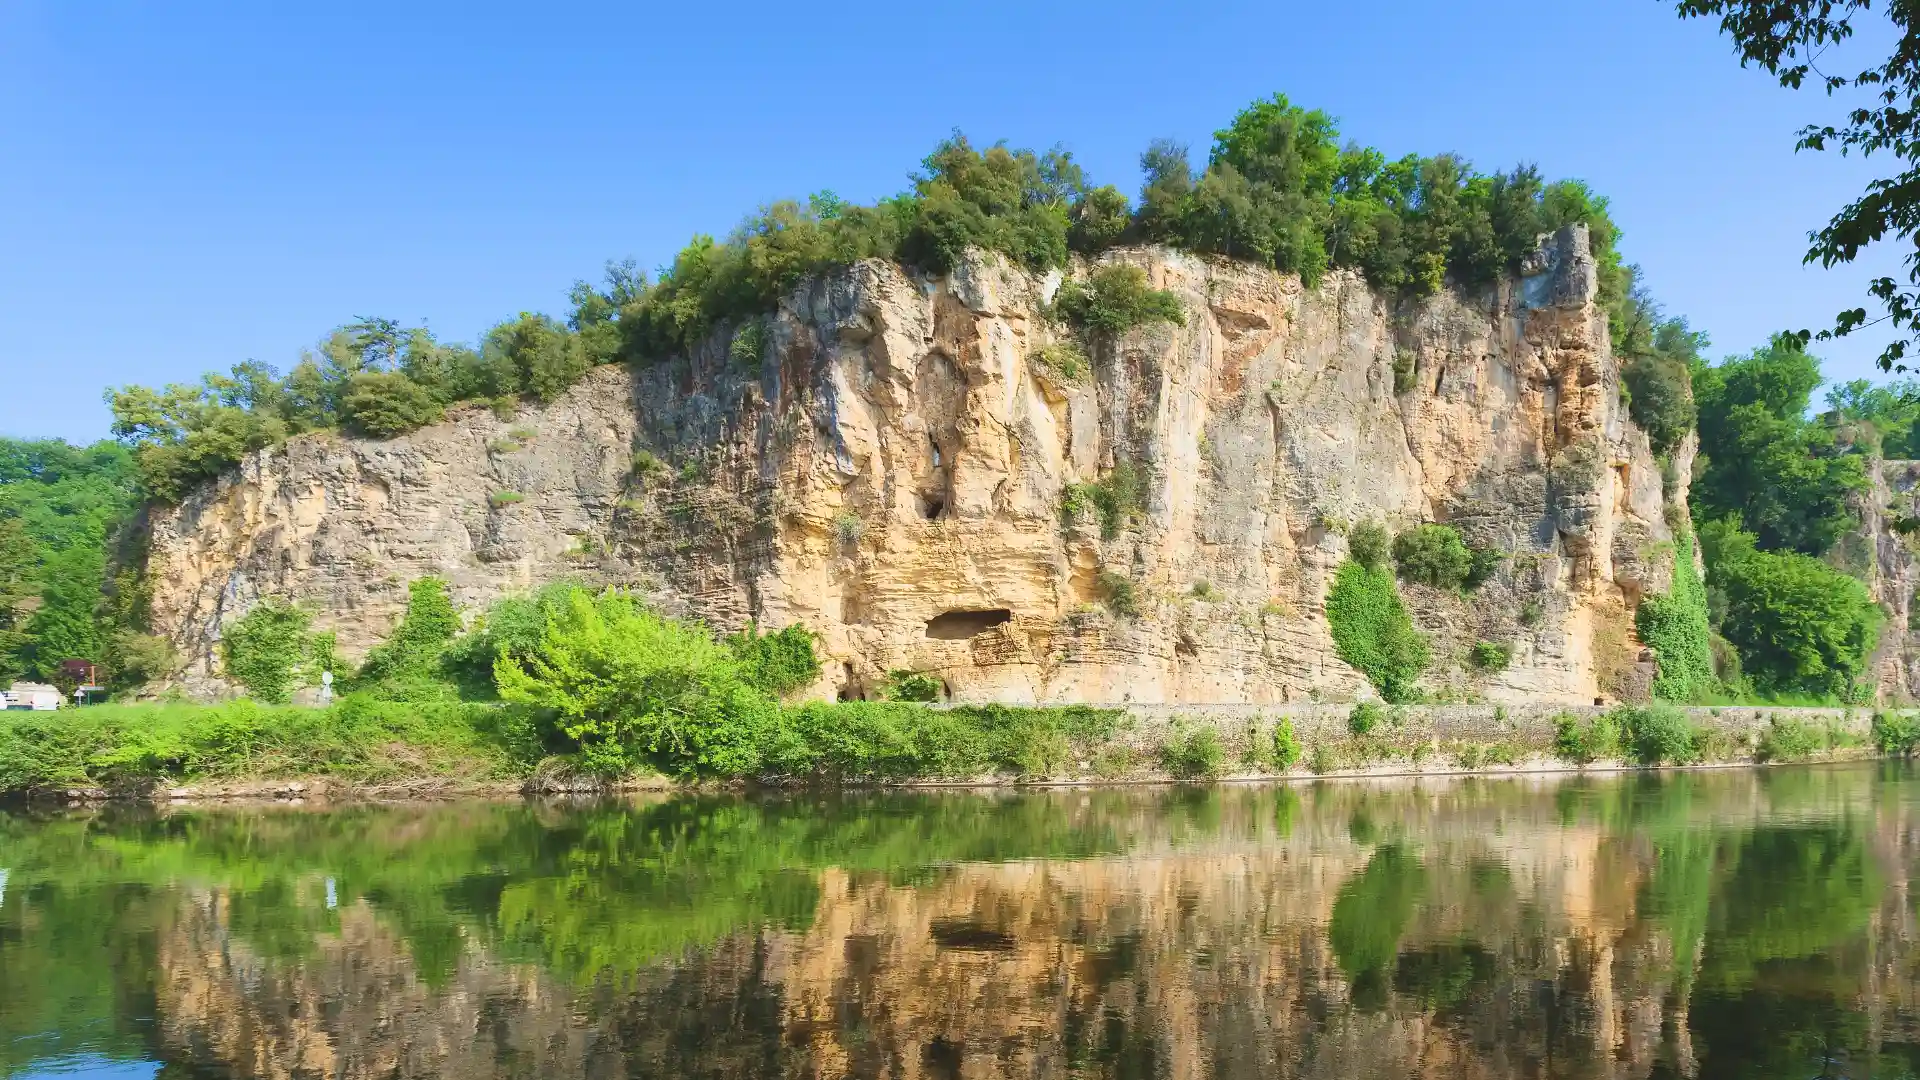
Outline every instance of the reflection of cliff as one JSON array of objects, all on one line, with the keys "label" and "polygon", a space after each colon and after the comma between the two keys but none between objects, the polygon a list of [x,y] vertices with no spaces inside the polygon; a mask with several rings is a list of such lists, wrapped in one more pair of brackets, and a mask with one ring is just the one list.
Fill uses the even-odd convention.
[{"label": "reflection of cliff", "polygon": [[[1111,833],[1128,854],[1073,858],[1009,835],[1010,862],[940,862],[935,845],[893,864],[850,846],[812,876],[817,899],[791,928],[745,926],[634,966],[593,947],[563,889],[546,894],[547,922],[516,928],[513,947],[476,914],[431,963],[399,897],[347,901],[322,932],[263,939],[242,895],[219,888],[182,892],[160,936],[156,992],[164,1057],[235,1075],[284,1076],[1037,1076],[1540,1076],[1771,1075],[1826,1047],[1903,1042],[1920,996],[1903,875],[1918,847],[1899,796],[1874,797],[1863,772],[1808,771],[1765,779],[1747,772],[1653,783],[1465,784],[1045,796],[983,804],[1000,824],[1022,819]],[[603,887],[590,916],[617,940],[657,914],[641,893],[624,911]],[[474,910],[491,863],[438,889],[447,910]],[[824,823],[816,836],[857,831],[875,843],[893,834],[868,815]],[[597,829],[557,820],[574,866],[600,866],[577,845]],[[961,807],[960,798],[915,804],[914,827]],[[555,967],[560,954],[614,957],[612,969]]]}]

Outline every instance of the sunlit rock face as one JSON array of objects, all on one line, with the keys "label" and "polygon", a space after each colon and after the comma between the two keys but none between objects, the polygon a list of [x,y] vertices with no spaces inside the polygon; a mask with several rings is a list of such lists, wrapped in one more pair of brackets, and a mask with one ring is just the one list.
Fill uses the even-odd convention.
[{"label": "sunlit rock face", "polygon": [[[1640,596],[1666,588],[1693,446],[1682,447],[1666,474],[1625,414],[1584,228],[1550,236],[1523,275],[1483,290],[1392,301],[1347,271],[1306,289],[1296,277],[1152,247],[1111,252],[1181,299],[1185,324],[1144,326],[1095,351],[1091,372],[1068,378],[1033,356],[1068,331],[1042,315],[1061,278],[1039,279],[982,256],[939,278],[872,261],[802,286],[769,319],[758,365],[733,358],[726,339],[640,372],[601,368],[553,404],[505,420],[477,409],[389,442],[308,435],[261,454],[153,521],[154,622],[190,659],[190,682],[217,678],[219,628],[265,596],[298,600],[356,656],[392,630],[414,577],[440,574],[470,611],[505,593],[564,576],[641,588],[667,607],[724,628],[804,622],[821,633],[827,664],[817,695],[865,696],[898,667],[935,672],[957,700],[1266,703],[1363,694],[1364,680],[1336,657],[1322,608],[1353,523],[1452,522],[1474,544],[1510,553],[1495,579],[1468,597],[1408,585],[1408,604],[1436,647],[1427,684],[1509,701],[1643,696],[1650,668],[1630,626]],[[1130,468],[1142,481],[1140,511],[1104,530],[1096,514],[1063,514],[1067,489]],[[1125,619],[1108,612],[1102,573],[1132,579],[1141,612]],[[1513,642],[1512,666],[1489,674],[1465,662],[1475,641]],[[661,463],[635,470],[636,449]]]}]

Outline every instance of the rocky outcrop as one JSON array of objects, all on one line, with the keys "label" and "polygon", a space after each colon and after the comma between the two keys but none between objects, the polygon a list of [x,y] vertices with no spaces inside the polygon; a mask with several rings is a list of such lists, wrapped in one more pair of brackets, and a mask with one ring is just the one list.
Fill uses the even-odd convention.
[{"label": "rocky outcrop", "polygon": [[[1367,695],[1364,680],[1336,657],[1322,607],[1353,523],[1445,521],[1508,557],[1494,579],[1468,596],[1407,586],[1409,605],[1436,647],[1430,690],[1493,700],[1588,701],[1642,693],[1651,667],[1632,637],[1631,612],[1644,593],[1666,589],[1671,572],[1670,515],[1683,504],[1690,446],[1665,471],[1626,416],[1583,228],[1553,235],[1521,276],[1486,290],[1395,302],[1343,271],[1308,289],[1295,276],[1153,248],[1111,252],[1181,298],[1185,325],[1139,328],[1101,350],[1086,375],[1064,374],[1033,356],[1065,332],[1043,314],[1061,278],[1038,279],[984,256],[937,278],[870,261],[802,286],[764,322],[759,362],[740,363],[723,334],[693,354],[637,372],[601,368],[557,401],[505,420],[478,410],[388,442],[308,435],[263,453],[153,521],[154,619],[202,679],[217,677],[220,628],[265,595],[298,600],[355,656],[391,631],[413,577],[441,574],[470,611],[507,592],[563,576],[644,589],[669,608],[724,628],[804,622],[822,635],[823,695],[870,695],[890,669],[934,671],[958,700],[1269,703]],[[1063,514],[1066,491],[1122,469],[1141,478],[1140,511],[1104,530],[1096,514]],[[1486,673],[1466,662],[1478,640],[1512,645],[1511,666]],[[1131,581],[1139,614],[1114,615],[1104,582]]]},{"label": "rocky outcrop", "polygon": [[1868,487],[1852,502],[1861,527],[1842,536],[1828,556],[1830,562],[1863,580],[1884,614],[1876,650],[1869,667],[1879,701],[1905,704],[1920,699],[1920,637],[1912,625],[1916,592],[1920,587],[1920,555],[1916,554],[1915,524],[1920,524],[1920,461],[1868,459]]}]

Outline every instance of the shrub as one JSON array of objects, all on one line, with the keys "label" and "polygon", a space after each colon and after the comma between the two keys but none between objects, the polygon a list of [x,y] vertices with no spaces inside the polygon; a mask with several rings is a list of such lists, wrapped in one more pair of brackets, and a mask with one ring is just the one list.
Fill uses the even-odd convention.
[{"label": "shrub", "polygon": [[794,623],[774,633],[761,634],[757,622],[750,622],[744,629],[728,636],[724,642],[740,666],[743,677],[752,685],[778,699],[810,685],[820,677],[821,667],[814,650],[816,636],[804,624]]},{"label": "shrub", "polygon": [[1384,570],[1370,570],[1351,559],[1340,567],[1326,603],[1326,614],[1338,656],[1366,676],[1382,697],[1391,702],[1409,700],[1414,693],[1415,682],[1430,661],[1429,646],[1413,625],[1402,604],[1392,576]]},{"label": "shrub", "polygon": [[1565,760],[1582,765],[1619,756],[1622,752],[1620,723],[1610,714],[1601,714],[1584,723],[1572,713],[1561,713],[1555,719],[1556,732],[1553,746],[1555,755]]},{"label": "shrub", "polygon": [[1512,645],[1487,641],[1478,641],[1469,650],[1469,660],[1476,667],[1486,671],[1500,671],[1509,666],[1512,656]]},{"label": "shrub", "polygon": [[341,402],[341,414],[347,426],[356,432],[378,438],[389,438],[436,422],[442,417],[442,408],[425,389],[403,374],[396,372],[360,372],[348,380]]},{"label": "shrub", "polygon": [[643,449],[633,452],[630,461],[630,470],[635,480],[643,482],[668,471],[666,464],[649,450]]},{"label": "shrub", "polygon": [[1084,351],[1075,343],[1068,341],[1049,344],[1034,351],[1029,358],[1032,362],[1053,372],[1062,380],[1072,383],[1083,382],[1091,372],[1091,365]]},{"label": "shrub", "polygon": [[1062,499],[1062,513],[1070,522],[1091,509],[1097,511],[1100,519],[1102,538],[1113,539],[1123,529],[1132,525],[1144,506],[1144,496],[1142,480],[1137,470],[1129,463],[1122,461],[1096,482],[1071,484],[1065,489]]},{"label": "shrub", "polygon": [[470,632],[455,639],[443,654],[442,667],[463,693],[471,697],[492,698],[497,692],[493,678],[495,659],[503,653],[525,660],[540,642],[550,616],[566,608],[574,595],[592,596],[575,582],[562,581],[546,585],[530,594],[502,597],[476,618]]},{"label": "shrub", "polygon": [[254,605],[242,618],[223,628],[224,673],[246,687],[255,698],[270,704],[287,703],[294,688],[305,685],[303,668],[310,657],[313,638],[308,632],[312,615],[298,607],[277,599],[266,599]]},{"label": "shrub", "polygon": [[1821,735],[1804,722],[1776,714],[1772,717],[1757,749],[1757,759],[1763,762],[1790,762],[1808,759],[1824,747]]},{"label": "shrub", "polygon": [[943,686],[938,678],[928,673],[910,670],[894,670],[888,672],[882,695],[888,701],[925,703],[938,701],[942,697]]},{"label": "shrub", "polygon": [[768,779],[897,780],[940,777],[973,778],[992,772],[1011,772],[1021,776],[1055,775],[1067,769],[1075,755],[1092,758],[1118,727],[1122,713],[1083,706],[1031,707],[984,705],[936,709],[909,702],[815,702],[788,709],[762,763],[761,775]]},{"label": "shrub", "polygon": [[1355,705],[1350,711],[1348,718],[1348,731],[1356,737],[1366,737],[1386,723],[1390,718],[1386,710],[1376,703],[1370,702],[1362,702]]},{"label": "shrub", "polygon": [[501,455],[517,452],[522,448],[521,444],[511,439],[496,439],[488,442],[487,449],[490,454]]},{"label": "shrub", "polygon": [[850,512],[843,512],[835,517],[833,523],[835,537],[842,546],[849,547],[856,546],[864,535],[864,523],[860,517]]},{"label": "shrub", "polygon": [[1283,716],[1278,722],[1272,734],[1272,749],[1271,758],[1274,770],[1281,772],[1289,771],[1301,760],[1301,747],[1290,719]]},{"label": "shrub", "polygon": [[764,349],[764,327],[759,319],[749,319],[741,324],[730,340],[728,352],[729,358],[734,365],[746,368],[759,365]]},{"label": "shrub", "polygon": [[1713,585],[1725,596],[1726,608],[1721,631],[1739,651],[1746,675],[1764,692],[1806,694],[1821,697],[1847,697],[1866,669],[1867,659],[1875,645],[1883,614],[1861,582],[1817,559],[1794,552],[1754,551],[1748,543],[1724,542],[1712,568]]},{"label": "shrub", "polygon": [[1182,325],[1185,319],[1184,311],[1177,296],[1168,291],[1149,289],[1146,272],[1139,267],[1116,263],[1095,268],[1084,282],[1069,281],[1060,286],[1053,305],[1056,314],[1093,341],[1110,341],[1137,327],[1158,322]]},{"label": "shrub", "polygon": [[538,708],[579,751],[584,765],[595,772],[618,775],[642,766],[675,776],[736,776],[754,773],[779,724],[773,700],[749,682],[736,657],[698,625],[680,623],[647,609],[630,595],[610,591],[593,598],[578,590],[548,612],[544,632],[523,658],[503,651],[494,662],[495,681],[504,700]]},{"label": "shrub", "polygon": [[1212,727],[1202,726],[1183,732],[1177,730],[1170,735],[1160,750],[1160,761],[1162,769],[1174,778],[1182,780],[1212,779],[1220,774],[1225,757],[1225,752],[1217,732]]},{"label": "shrub", "polygon": [[383,696],[394,697],[395,684],[427,680],[438,674],[442,655],[462,628],[444,579],[428,576],[410,583],[408,604],[402,619],[389,639],[371,650],[353,681],[354,687],[369,687],[383,682],[391,685]]},{"label": "shrub", "polygon": [[1654,651],[1657,669],[1653,690],[1657,698],[1673,701],[1696,701],[1712,691],[1718,679],[1715,672],[1706,590],[1694,565],[1694,546],[1692,534],[1684,529],[1676,531],[1672,585],[1668,593],[1645,596],[1635,614],[1636,631],[1642,642]]},{"label": "shrub", "polygon": [[1378,522],[1366,521],[1354,525],[1348,533],[1349,555],[1353,560],[1369,570],[1379,570],[1385,567],[1389,552],[1390,543],[1387,531]]},{"label": "shrub", "polygon": [[489,506],[495,509],[501,509],[524,501],[525,497],[522,493],[511,490],[501,490],[491,494],[488,500]]},{"label": "shrub", "polygon": [[1101,570],[1096,578],[1096,587],[1102,597],[1102,602],[1113,615],[1124,617],[1133,617],[1140,614],[1135,585],[1128,576],[1108,570]]},{"label": "shrub", "polygon": [[1906,757],[1914,755],[1916,748],[1920,748],[1920,716],[1910,712],[1876,712],[1871,721],[1871,738],[1876,751],[1882,755]]},{"label": "shrub", "polygon": [[1396,395],[1404,394],[1415,388],[1417,376],[1416,357],[1412,350],[1398,349],[1394,354],[1392,367],[1393,377],[1393,390]]},{"label": "shrub", "polygon": [[1685,714],[1677,709],[1665,706],[1641,707],[1623,706],[1612,711],[1622,737],[1623,747],[1636,763],[1646,766],[1687,764],[1698,760],[1702,748],[1700,734]]},{"label": "shrub", "polygon": [[1218,592],[1212,584],[1206,580],[1195,581],[1189,592],[1194,599],[1209,602],[1217,601],[1223,598],[1222,594]]},{"label": "shrub", "polygon": [[1522,604],[1516,620],[1523,626],[1530,627],[1537,625],[1544,614],[1543,605],[1538,598],[1530,597]]},{"label": "shrub", "polygon": [[1507,553],[1496,549],[1469,546],[1469,568],[1463,584],[1466,589],[1475,589],[1489,580],[1497,573],[1500,567],[1509,557]]},{"label": "shrub", "polygon": [[1402,532],[1394,539],[1392,550],[1399,575],[1408,580],[1440,589],[1459,589],[1466,581],[1473,568],[1473,557],[1456,529],[1447,525],[1427,523]]}]

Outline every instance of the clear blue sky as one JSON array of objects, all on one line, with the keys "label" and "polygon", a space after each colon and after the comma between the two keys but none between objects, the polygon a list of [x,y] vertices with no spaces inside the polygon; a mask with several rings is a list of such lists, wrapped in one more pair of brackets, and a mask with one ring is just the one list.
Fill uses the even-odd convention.
[{"label": "clear blue sky", "polygon": [[[426,321],[443,339],[467,340],[522,309],[561,312],[568,285],[623,256],[660,266],[695,231],[723,233],[758,204],[827,187],[858,201],[892,193],[948,130],[1040,148],[1063,142],[1099,181],[1138,189],[1137,153],[1155,136],[1182,138],[1202,158],[1211,133],[1250,100],[1278,91],[1340,117],[1344,134],[1390,153],[1456,151],[1486,169],[1531,160],[1550,177],[1581,176],[1611,198],[1627,252],[1665,306],[1710,333],[1718,353],[1749,349],[1779,328],[1823,325],[1837,308],[1863,303],[1867,268],[1830,272],[1800,266],[1805,239],[1871,175],[1856,158],[1792,153],[1793,131],[1832,106],[1738,67],[1713,25],[1676,19],[1670,3],[1647,0],[1347,4],[966,3],[725,4],[239,3],[0,0],[0,434],[88,439],[106,434],[105,385],[185,380],[250,357],[285,368],[331,327],[360,314]],[[1834,378],[1865,376],[1883,341],[1863,337],[1822,349]]]}]

